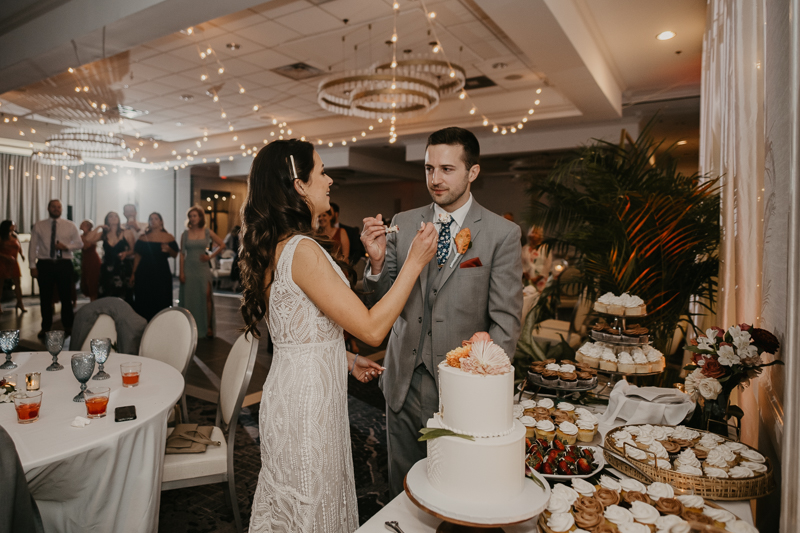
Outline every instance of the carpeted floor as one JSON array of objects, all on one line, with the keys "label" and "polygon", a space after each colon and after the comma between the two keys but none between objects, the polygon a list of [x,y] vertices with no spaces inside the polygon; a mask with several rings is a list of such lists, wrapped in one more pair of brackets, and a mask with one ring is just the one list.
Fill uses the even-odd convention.
[{"label": "carpeted floor", "polygon": [[[350,377],[348,400],[355,480],[358,499],[360,524],[365,522],[389,501],[387,477],[387,457],[385,427],[384,400],[376,381],[369,384],[362,384]],[[173,533],[202,533],[235,531],[232,514],[228,506],[223,484],[210,485],[162,492],[159,531]],[[258,404],[242,409],[236,436],[235,451],[236,489],[245,532],[248,525],[253,496],[261,463],[258,430]],[[216,404],[193,398],[187,397],[191,420],[202,425],[213,425],[216,412]]]}]

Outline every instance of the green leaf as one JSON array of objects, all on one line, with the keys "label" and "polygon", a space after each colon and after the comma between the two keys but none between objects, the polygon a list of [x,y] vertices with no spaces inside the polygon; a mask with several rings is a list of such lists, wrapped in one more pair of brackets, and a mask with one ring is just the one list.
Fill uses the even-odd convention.
[{"label": "green leaf", "polygon": [[683,370],[693,371],[698,368],[700,368],[696,365],[691,364],[684,367],[683,366]]},{"label": "green leaf", "polygon": [[449,436],[462,438],[467,440],[474,441],[474,437],[467,435],[459,434],[447,429],[439,428],[423,428],[418,431],[423,435],[417,440],[421,442],[441,437]]},{"label": "green leaf", "polygon": [[531,479],[541,488],[544,490],[546,490],[543,483],[542,482],[536,475],[532,473],[529,477]]}]

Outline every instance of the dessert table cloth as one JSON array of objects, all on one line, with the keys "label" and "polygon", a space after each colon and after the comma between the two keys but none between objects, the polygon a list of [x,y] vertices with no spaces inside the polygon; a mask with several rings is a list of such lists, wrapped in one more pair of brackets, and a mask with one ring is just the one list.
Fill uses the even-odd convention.
[{"label": "dessert table cloth", "polygon": [[[24,387],[26,372],[41,372],[42,404],[38,421],[28,424],[18,424],[13,404],[0,404],[0,422],[14,441],[33,496],[41,513],[46,532],[157,532],[161,482],[168,413],[185,388],[182,375],[172,367],[157,360],[113,353],[104,366],[111,378],[103,381],[91,380],[86,385],[111,387],[106,418],[92,420],[88,426],[81,428],[70,426],[76,416],[86,417],[85,404],[71,401],[81,388],[70,368],[71,352],[64,351],[58,356],[65,370],[53,372],[44,371],[53,358],[46,352],[13,354],[19,368],[4,371],[0,374],[17,373],[19,383]],[[125,362],[142,362],[139,387],[123,388],[119,364]],[[115,407],[135,405],[137,420],[114,422]]]}]

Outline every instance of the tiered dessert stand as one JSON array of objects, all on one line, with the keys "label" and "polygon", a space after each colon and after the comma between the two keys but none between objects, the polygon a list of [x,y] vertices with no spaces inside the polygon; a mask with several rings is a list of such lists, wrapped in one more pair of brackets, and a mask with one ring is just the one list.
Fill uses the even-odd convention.
[{"label": "tiered dessert stand", "polygon": [[541,486],[531,479],[525,478],[523,491],[515,498],[501,504],[493,503],[484,504],[466,503],[454,497],[449,497],[432,486],[427,477],[427,459],[422,459],[411,468],[404,481],[404,489],[410,500],[420,509],[444,521],[437,528],[437,533],[502,533],[504,528],[528,521],[541,513],[546,507],[550,497],[550,488],[548,482],[537,473],[534,473],[541,482]]}]

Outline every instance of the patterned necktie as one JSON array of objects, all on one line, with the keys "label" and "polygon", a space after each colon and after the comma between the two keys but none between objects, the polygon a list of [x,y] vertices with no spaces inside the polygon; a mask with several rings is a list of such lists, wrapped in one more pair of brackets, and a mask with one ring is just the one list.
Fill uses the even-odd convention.
[{"label": "patterned necktie", "polygon": [[56,226],[57,220],[52,218],[51,232],[50,243],[50,258],[55,260],[56,256]]},{"label": "patterned necktie", "polygon": [[452,219],[451,221],[441,223],[436,256],[438,266],[441,268],[444,264],[449,254],[451,236],[450,231],[450,227],[452,223]]}]

